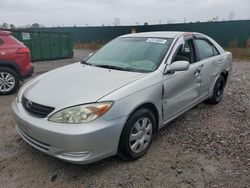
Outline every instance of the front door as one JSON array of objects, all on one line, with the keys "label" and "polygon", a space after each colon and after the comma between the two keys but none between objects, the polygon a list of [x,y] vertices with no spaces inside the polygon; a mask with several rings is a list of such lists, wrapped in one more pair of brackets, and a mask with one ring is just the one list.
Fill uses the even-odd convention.
[{"label": "front door", "polygon": [[196,57],[194,48],[193,39],[188,39],[183,42],[179,47],[173,57],[172,62],[184,60],[190,62],[190,66],[188,70],[184,71],[177,71],[173,73],[164,75],[163,82],[164,87],[163,102],[163,108],[164,122],[166,122],[174,117],[189,107],[193,104],[200,100],[201,73],[202,66],[202,62],[196,62]]}]

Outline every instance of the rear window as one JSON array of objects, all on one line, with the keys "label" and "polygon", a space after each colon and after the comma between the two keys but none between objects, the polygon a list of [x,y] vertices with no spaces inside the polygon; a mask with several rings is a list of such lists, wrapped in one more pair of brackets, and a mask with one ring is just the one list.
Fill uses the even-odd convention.
[{"label": "rear window", "polygon": [[[6,45],[10,47],[13,46],[14,47],[19,46],[23,46],[23,43],[19,41],[14,37],[10,35],[6,36],[1,36],[0,40]],[[0,44],[1,46],[1,41]]]},{"label": "rear window", "polygon": [[23,45],[23,43],[18,40],[14,37],[10,35],[9,37],[11,42],[12,41],[14,43],[19,43],[17,44]]}]

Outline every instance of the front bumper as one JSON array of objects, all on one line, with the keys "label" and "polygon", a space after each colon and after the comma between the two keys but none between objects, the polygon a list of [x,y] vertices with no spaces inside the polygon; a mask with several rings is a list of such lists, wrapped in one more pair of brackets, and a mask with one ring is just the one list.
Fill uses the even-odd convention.
[{"label": "front bumper", "polygon": [[126,117],[122,117],[111,121],[107,121],[102,118],[99,118],[92,122],[81,125],[77,125],[61,124],[50,122],[45,118],[39,118],[32,116],[26,112],[22,105],[15,100],[12,104],[12,108],[17,130],[22,138],[28,143],[37,149],[47,154],[72,163],[84,164],[91,163],[104,158],[115,155],[117,152],[120,136],[124,124],[126,120]]}]

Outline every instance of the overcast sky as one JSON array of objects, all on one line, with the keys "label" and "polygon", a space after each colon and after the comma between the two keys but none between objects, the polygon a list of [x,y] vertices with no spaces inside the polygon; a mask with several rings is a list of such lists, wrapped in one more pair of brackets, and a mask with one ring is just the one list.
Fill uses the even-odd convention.
[{"label": "overcast sky", "polygon": [[37,22],[46,26],[71,26],[75,25],[79,26],[94,25],[113,25],[115,18],[119,18],[121,25],[143,24],[144,22],[148,22],[150,24],[158,24],[161,19],[161,23],[173,22],[184,22],[184,17],[187,21],[185,22],[206,21],[214,17],[218,16],[220,20],[224,19],[227,20],[231,11],[233,11],[235,15],[235,19],[250,19],[250,0],[140,0],[142,1],[136,0],[0,0],[0,25],[4,22],[11,23],[17,26],[20,26]]}]

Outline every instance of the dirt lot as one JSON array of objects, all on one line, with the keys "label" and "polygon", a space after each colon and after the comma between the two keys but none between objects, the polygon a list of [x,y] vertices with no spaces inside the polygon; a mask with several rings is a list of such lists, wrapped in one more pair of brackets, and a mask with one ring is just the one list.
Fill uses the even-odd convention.
[{"label": "dirt lot", "polygon": [[[9,96],[0,96],[0,186],[5,187],[123,187],[230,187],[234,188],[245,187],[250,187],[250,62],[238,62],[234,64],[234,70],[232,78],[226,90],[223,101],[217,106],[206,105],[202,103],[161,130],[147,155],[141,159],[137,161],[129,163],[123,161],[117,157],[112,157],[90,165],[73,165],[46,155],[34,149],[22,140],[15,129],[10,110],[11,101],[15,98],[16,94]],[[47,62],[38,62],[34,63],[36,69],[35,76],[57,67],[72,63],[86,56],[88,52],[78,51],[75,52],[75,59],[62,60]]]}]

